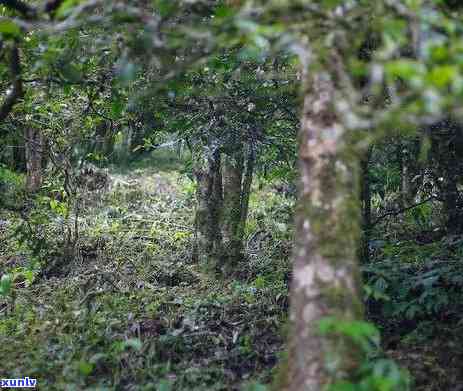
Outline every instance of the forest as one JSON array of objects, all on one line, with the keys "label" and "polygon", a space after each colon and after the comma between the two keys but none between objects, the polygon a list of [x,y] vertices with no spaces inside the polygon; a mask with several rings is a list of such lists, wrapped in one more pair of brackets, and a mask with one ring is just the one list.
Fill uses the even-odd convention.
[{"label": "forest", "polygon": [[463,391],[463,4],[462,0],[0,0],[0,388],[76,391]]}]

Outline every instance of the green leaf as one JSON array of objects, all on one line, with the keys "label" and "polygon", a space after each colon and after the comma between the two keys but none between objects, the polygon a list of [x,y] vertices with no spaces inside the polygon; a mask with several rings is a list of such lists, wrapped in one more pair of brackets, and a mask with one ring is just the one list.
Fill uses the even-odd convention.
[{"label": "green leaf", "polygon": [[454,79],[457,76],[458,72],[457,68],[454,66],[445,65],[447,66],[439,66],[432,69],[428,76],[429,82],[435,86],[440,88],[448,86]]},{"label": "green leaf", "polygon": [[386,66],[386,70],[389,75],[402,78],[408,80],[415,76],[419,75],[421,73],[422,67],[417,61],[409,60],[399,60],[390,62]]},{"label": "green leaf", "polygon": [[218,18],[227,18],[233,16],[234,12],[233,8],[230,7],[224,4],[218,7],[215,12],[215,16]]},{"label": "green leaf", "polygon": [[124,108],[124,104],[121,99],[117,99],[112,102],[111,109],[112,116],[116,118],[120,117]]},{"label": "green leaf", "polygon": [[19,26],[17,24],[10,20],[3,20],[1,21],[0,22],[0,33],[6,38],[15,38],[20,36],[21,34],[21,30]]},{"label": "green leaf", "polygon": [[383,21],[382,29],[384,36],[393,41],[400,41],[404,38],[407,27],[406,23],[402,20],[388,18]]},{"label": "green leaf", "polygon": [[84,361],[80,361],[78,364],[78,369],[80,374],[86,377],[90,375],[93,371],[94,367],[94,364]]},{"label": "green leaf", "polygon": [[334,317],[326,317],[319,320],[318,324],[320,333],[326,335],[326,334],[341,335],[350,339],[355,343],[366,351],[370,351],[372,342],[375,346],[379,346],[380,340],[380,334],[376,327],[371,323],[363,321],[353,320],[345,320]]},{"label": "green leaf", "polygon": [[34,277],[34,272],[31,270],[25,270],[23,273],[24,276],[27,282],[28,286],[31,285],[34,280],[35,276]]},{"label": "green leaf", "polygon": [[73,8],[83,1],[81,0],[65,0],[58,9],[55,15],[59,18],[66,18],[71,13]]},{"label": "green leaf", "polygon": [[129,339],[123,342],[122,346],[125,348],[131,347],[132,348],[135,350],[139,351],[141,350],[143,345],[141,341],[140,340],[136,338],[131,338],[133,339]]},{"label": "green leaf", "polygon": [[449,57],[449,50],[447,47],[443,46],[435,46],[430,49],[430,56],[432,61],[437,62],[444,61],[448,59]]}]

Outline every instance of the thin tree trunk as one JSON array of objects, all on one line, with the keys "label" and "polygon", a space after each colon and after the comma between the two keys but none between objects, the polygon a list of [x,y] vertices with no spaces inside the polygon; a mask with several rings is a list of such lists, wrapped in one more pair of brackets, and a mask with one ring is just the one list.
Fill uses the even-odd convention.
[{"label": "thin tree trunk", "polygon": [[255,159],[255,151],[254,146],[250,143],[244,176],[241,194],[241,214],[240,229],[239,233],[241,242],[244,240],[244,236],[248,214],[249,208],[249,203],[252,184],[254,171]]},{"label": "thin tree trunk", "polygon": [[292,331],[289,343],[287,382],[279,387],[285,391],[321,391],[328,385],[338,380],[349,380],[358,363],[361,353],[343,336],[321,335],[319,331],[319,320],[332,316],[340,320],[348,321],[360,319],[364,313],[360,296],[357,254],[359,234],[359,213],[356,177],[358,166],[357,158],[350,148],[348,135],[333,110],[335,86],[327,73],[308,74],[307,69],[305,73],[305,96],[300,135],[299,162],[301,179],[298,206],[296,212],[296,230],[293,260],[293,279],[291,289],[291,299],[290,320],[292,324]]},{"label": "thin tree trunk", "polygon": [[197,199],[197,203],[195,219],[195,243],[194,258],[201,263],[209,267],[215,267],[221,250],[220,223],[221,191],[222,187],[221,180],[220,154],[216,153],[211,157],[200,156],[195,159],[195,167],[194,172],[197,182],[197,190],[196,195]]},{"label": "thin tree trunk", "polygon": [[399,142],[396,147],[396,159],[399,167],[400,177],[400,190],[399,188],[400,193],[398,201],[398,205],[400,209],[405,208],[407,203],[405,194],[406,192],[407,181],[406,177],[407,175],[406,168],[406,164],[404,161],[403,150],[403,146],[401,142]]},{"label": "thin tree trunk", "polygon": [[42,157],[44,145],[43,141],[43,137],[40,131],[29,127],[25,132],[26,167],[26,190],[30,193],[38,191],[42,184]]},{"label": "thin tree trunk", "polygon": [[442,178],[442,181],[438,180],[437,182],[439,186],[443,204],[443,210],[445,217],[445,227],[447,232],[451,234],[458,234],[463,232],[463,227],[462,214],[459,204],[459,196],[458,185],[459,181],[458,164],[458,160],[455,149],[454,138],[458,131],[458,127],[451,119],[446,119],[435,124],[431,127],[432,143],[432,148],[436,163],[435,174],[437,178]]},{"label": "thin tree trunk", "polygon": [[361,174],[360,178],[361,188],[362,223],[362,238],[360,248],[360,258],[363,263],[369,263],[369,247],[371,224],[371,195],[369,171],[369,165],[371,157],[371,149],[368,149],[365,155],[361,161]]},{"label": "thin tree trunk", "polygon": [[410,173],[409,160],[408,151],[402,146],[400,153],[401,153],[401,162],[402,160],[401,169],[401,200],[400,207],[402,208],[407,207],[410,203],[410,187],[411,189],[410,182]]},{"label": "thin tree trunk", "polygon": [[421,173],[421,169],[418,156],[420,147],[419,141],[414,140],[410,140],[399,144],[397,152],[401,178],[399,207],[402,209],[407,207],[417,202],[416,197],[422,181]]},{"label": "thin tree trunk", "polygon": [[223,204],[221,220],[221,226],[223,246],[222,266],[229,270],[238,262],[242,255],[241,219],[242,211],[241,203],[243,171],[243,151],[240,149],[231,155],[224,155],[223,162]]},{"label": "thin tree trunk", "polygon": [[445,164],[443,180],[443,193],[444,209],[446,217],[446,229],[448,233],[454,234],[458,234],[462,232],[463,224],[461,220],[462,215],[458,203],[459,193],[457,188],[458,176],[456,172],[457,167],[457,162],[453,151],[449,151],[448,155],[445,159]]}]

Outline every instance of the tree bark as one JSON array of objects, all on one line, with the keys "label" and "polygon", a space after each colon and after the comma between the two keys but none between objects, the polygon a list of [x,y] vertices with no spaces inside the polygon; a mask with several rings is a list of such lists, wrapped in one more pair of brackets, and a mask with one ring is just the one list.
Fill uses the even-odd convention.
[{"label": "tree bark", "polygon": [[360,260],[364,263],[369,263],[369,246],[371,225],[371,195],[369,171],[369,165],[371,157],[371,149],[368,149],[360,164],[361,168],[360,182],[361,186],[362,225],[362,233],[360,249]]},{"label": "tree bark", "polygon": [[459,135],[463,133],[459,125],[450,119],[445,119],[431,126],[432,152],[436,163],[434,169],[443,204],[443,210],[445,217],[445,223],[446,231],[450,234],[459,234],[463,232],[463,214],[461,210],[460,205],[458,186],[460,174],[458,157],[456,149],[456,140]]},{"label": "tree bark", "polygon": [[[360,294],[357,254],[359,234],[359,213],[356,174],[358,167],[358,157],[351,149],[348,133],[338,119],[332,106],[335,98],[335,86],[329,75],[323,72],[309,74],[305,69],[304,76],[305,87],[304,106],[301,123],[299,152],[300,182],[299,199],[296,214],[296,230],[293,260],[293,279],[291,289],[291,301],[290,318],[292,329],[289,346],[287,382],[279,387],[285,391],[321,391],[327,386],[339,380],[349,380],[358,363],[361,354],[344,336],[320,335],[319,330],[319,320],[331,316],[344,321],[356,320],[362,317],[363,309]],[[328,370],[327,363],[333,367]]]},{"label": "tree bark", "polygon": [[21,75],[21,67],[20,52],[17,44],[15,43],[11,49],[10,63],[9,65],[12,81],[12,85],[3,100],[3,102],[0,107],[0,122],[4,121],[12,110],[15,104],[23,97],[24,93]]},{"label": "tree bark", "polygon": [[42,167],[44,143],[42,134],[39,130],[32,128],[27,128],[25,132],[26,167],[26,189],[30,194],[38,191],[42,184]]},{"label": "tree bark", "polygon": [[196,163],[195,172],[197,184],[196,237],[195,254],[194,259],[211,265],[225,273],[233,272],[235,265],[243,258],[243,241],[249,206],[249,199],[253,176],[255,160],[255,151],[251,146],[245,164],[243,148],[240,147],[233,151],[225,153],[216,152],[211,159],[197,155],[194,159]]},{"label": "tree bark", "polygon": [[243,152],[241,147],[239,150],[230,155],[223,155],[223,204],[222,211],[221,226],[223,245],[222,267],[229,270],[239,261],[242,256],[242,252],[241,221],[242,208],[241,207],[242,198],[243,162]]},{"label": "tree bark", "polygon": [[460,234],[463,230],[462,214],[459,205],[459,194],[457,186],[458,182],[458,176],[457,172],[458,163],[452,150],[450,151],[445,159],[445,163],[443,179],[443,194],[444,210],[446,217],[446,229],[449,234]]},{"label": "tree bark", "polygon": [[253,180],[254,168],[256,156],[254,145],[250,144],[249,143],[249,147],[246,165],[243,180],[241,195],[241,214],[240,229],[239,233],[241,241],[243,241],[244,237],[249,208],[249,203],[252,184]]},{"label": "tree bark", "polygon": [[410,180],[410,176],[409,157],[409,153],[405,146],[400,143],[401,165],[401,187],[400,191],[401,195],[400,208],[407,207],[410,203],[410,187],[411,189]]},{"label": "tree bark", "polygon": [[210,157],[202,156],[196,156],[195,163],[194,173],[197,183],[197,189],[196,194],[197,202],[195,218],[195,243],[194,258],[198,261],[211,268],[215,267],[222,248],[221,244],[220,225],[220,212],[222,201],[222,186],[220,156],[219,152]]}]

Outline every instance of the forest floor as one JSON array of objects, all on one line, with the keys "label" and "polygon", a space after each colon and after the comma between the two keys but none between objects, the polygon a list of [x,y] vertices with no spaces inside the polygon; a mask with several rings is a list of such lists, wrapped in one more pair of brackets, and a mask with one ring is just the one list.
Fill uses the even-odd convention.
[{"label": "forest floor", "polygon": [[46,239],[47,245],[32,284],[23,277],[30,262],[28,251],[18,251],[22,246],[14,234],[20,220],[12,214],[1,216],[3,224],[0,252],[0,269],[7,269],[17,276],[14,309],[0,304],[0,375],[15,378],[27,376],[38,379],[39,389],[48,390],[239,390],[252,381],[268,382],[283,343],[282,326],[285,322],[287,305],[287,262],[290,246],[286,221],[290,223],[290,201],[279,195],[262,191],[252,199],[252,208],[247,245],[247,261],[238,266],[236,278],[217,280],[191,259],[193,238],[194,188],[190,179],[173,171],[160,172],[144,168],[127,174],[113,173],[111,190],[100,197],[90,195],[81,212],[79,237],[75,257],[65,261],[53,254],[61,248],[65,230],[63,219],[55,217],[50,224],[43,225],[41,238]]},{"label": "forest floor", "polygon": [[[180,172],[145,167],[125,172],[111,172],[111,190],[99,195],[89,194],[82,208],[75,256],[66,260],[58,254],[64,240],[65,224],[63,219],[50,212],[36,240],[43,244],[35,256],[24,245],[30,237],[20,241],[20,218],[11,212],[0,216],[0,270],[15,274],[15,298],[0,301],[0,376],[12,378],[26,377],[37,378],[41,390],[179,390],[199,391],[266,390],[260,384],[268,383],[283,347],[286,319],[293,201],[264,184],[252,194],[249,221],[246,236],[246,258],[237,268],[237,273],[226,279],[217,279],[192,259],[194,200],[194,184]],[[461,365],[462,352],[454,333],[450,339],[443,328],[436,338],[419,339],[422,334],[407,339],[389,327],[386,346],[387,353],[409,368],[416,379],[416,390],[457,391],[455,384]],[[28,271],[32,260],[40,261],[32,274]]]}]

